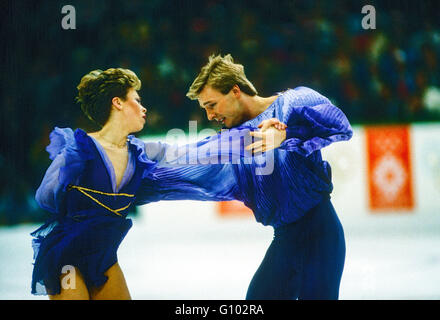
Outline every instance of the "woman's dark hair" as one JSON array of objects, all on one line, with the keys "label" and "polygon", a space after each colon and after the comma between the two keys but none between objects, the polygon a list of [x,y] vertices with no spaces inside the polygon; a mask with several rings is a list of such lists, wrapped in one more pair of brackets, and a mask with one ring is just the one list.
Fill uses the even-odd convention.
[{"label": "woman's dark hair", "polygon": [[113,97],[118,97],[125,101],[128,90],[132,88],[139,90],[141,86],[141,82],[134,72],[128,69],[116,68],[111,68],[104,71],[100,70],[94,70],[82,77],[81,81],[77,87],[78,91],[78,95],[76,99],[81,105],[81,109],[87,117],[101,127],[108,121],[110,114]]}]

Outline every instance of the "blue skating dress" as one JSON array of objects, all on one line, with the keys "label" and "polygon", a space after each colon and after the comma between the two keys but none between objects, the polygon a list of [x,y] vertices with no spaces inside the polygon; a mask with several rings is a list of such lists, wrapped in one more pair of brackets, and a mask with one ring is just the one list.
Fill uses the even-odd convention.
[{"label": "blue skating dress", "polygon": [[47,149],[53,162],[48,169],[36,194],[36,199],[41,207],[53,213],[50,219],[41,227],[33,232],[34,265],[31,290],[32,294],[60,294],[60,276],[63,267],[68,265],[78,267],[88,287],[98,287],[104,284],[108,278],[103,273],[117,262],[117,250],[121,242],[132,225],[132,220],[125,218],[134,201],[135,193],[141,180],[157,165],[146,157],[144,143],[133,136],[128,136],[129,161],[121,183],[117,190],[115,176],[111,163],[99,143],[80,129],[73,131],[69,128],[56,128],[50,135],[51,142]]},{"label": "blue skating dress", "polygon": [[[30,234],[34,237],[32,243],[34,251],[34,265],[31,288],[32,294],[40,295],[47,294],[54,295],[60,293],[60,277],[64,266],[73,266],[79,269],[88,288],[102,286],[108,278],[103,274],[117,262],[117,249],[132,225],[132,221],[126,217],[130,207],[136,204],[136,193],[142,181],[156,181],[157,177],[154,173],[159,162],[148,159],[145,142],[131,135],[128,136],[128,163],[120,185],[116,187],[116,179],[112,165],[101,145],[93,138],[80,129],[74,131],[69,128],[55,128],[50,135],[51,143],[46,149],[49,153],[52,163],[46,172],[42,182],[36,193],[36,200],[42,208],[52,213],[51,218],[42,226]],[[166,171],[174,167],[201,162],[207,163],[224,152],[233,159],[251,155],[243,149],[239,135],[248,134],[250,130],[245,128],[215,135],[197,143],[177,148],[176,156],[169,152]],[[183,199],[189,199],[200,193],[198,183],[186,183],[182,176],[182,183],[174,185],[176,194],[186,193]],[[238,146],[233,143],[233,151],[229,148],[221,148],[216,153],[206,152],[224,143],[229,145],[229,141],[238,141]],[[210,198],[205,196],[203,200],[235,200],[232,196],[219,193]],[[163,145],[159,143],[148,143],[149,153],[163,150]],[[193,177],[192,171],[198,167],[191,164],[188,173],[179,173],[184,176],[188,174]]]}]

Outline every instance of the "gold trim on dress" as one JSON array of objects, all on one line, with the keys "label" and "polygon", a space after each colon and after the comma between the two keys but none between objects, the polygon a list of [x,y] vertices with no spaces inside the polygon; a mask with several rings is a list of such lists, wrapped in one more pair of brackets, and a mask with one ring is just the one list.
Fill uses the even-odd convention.
[{"label": "gold trim on dress", "polygon": [[99,205],[113,213],[119,216],[123,216],[118,212],[124,210],[130,206],[132,202],[130,202],[127,206],[117,209],[112,209],[105,205],[88,193],[89,192],[110,196],[119,196],[134,197],[134,194],[118,193],[108,193],[97,190],[87,188],[79,186],[72,185],[68,185],[68,190],[75,189],[91,199],[92,200]]}]

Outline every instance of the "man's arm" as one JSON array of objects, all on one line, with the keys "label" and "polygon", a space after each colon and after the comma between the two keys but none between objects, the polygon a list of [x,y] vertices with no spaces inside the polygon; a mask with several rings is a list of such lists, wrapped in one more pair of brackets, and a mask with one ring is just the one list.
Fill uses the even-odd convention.
[{"label": "man's arm", "polygon": [[288,126],[286,130],[286,139],[279,147],[289,151],[294,151],[306,156],[335,142],[348,140],[352,137],[353,133],[350,123],[343,112],[331,103],[327,103],[316,106],[299,108],[296,112],[292,114],[292,117],[297,117],[300,121]]},{"label": "man's arm", "polygon": [[285,97],[286,101],[283,107],[282,120],[287,124],[285,125],[278,119],[271,119],[263,121],[259,132],[251,134],[262,139],[260,141],[248,147],[254,148],[254,151],[263,151],[272,149],[278,147],[287,151],[294,151],[306,156],[334,142],[348,140],[352,137],[353,131],[347,118],[343,112],[335,106],[326,98],[315,91],[308,88],[301,87],[293,90],[291,94]]}]

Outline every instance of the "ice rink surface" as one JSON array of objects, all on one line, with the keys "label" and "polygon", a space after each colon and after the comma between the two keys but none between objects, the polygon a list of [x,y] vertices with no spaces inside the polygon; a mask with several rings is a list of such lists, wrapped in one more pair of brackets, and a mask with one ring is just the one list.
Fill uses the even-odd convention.
[{"label": "ice rink surface", "polygon": [[[249,282],[260,263],[273,236],[272,228],[255,223],[253,217],[231,218],[221,218],[214,215],[211,203],[187,203],[183,206],[176,202],[150,204],[142,208],[142,212],[133,219],[134,224],[118,251],[120,265],[123,270],[133,299],[244,299]],[[386,228],[379,230],[362,230],[361,226],[352,227],[344,224],[347,248],[346,262],[341,284],[340,299],[440,299],[440,234],[433,228],[387,232]],[[0,228],[0,299],[48,299],[44,296],[37,297],[30,295],[30,282],[32,270],[32,254],[30,233],[39,225],[21,225]],[[187,210],[194,205],[194,210]]]}]

